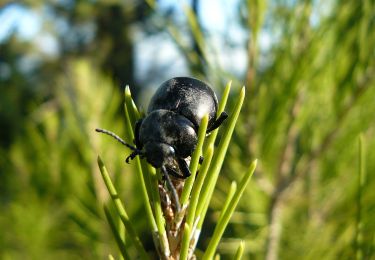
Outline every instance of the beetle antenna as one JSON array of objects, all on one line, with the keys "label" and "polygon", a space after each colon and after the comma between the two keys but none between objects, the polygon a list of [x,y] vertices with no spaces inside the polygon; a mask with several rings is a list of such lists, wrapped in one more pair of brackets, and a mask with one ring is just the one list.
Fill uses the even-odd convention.
[{"label": "beetle antenna", "polygon": [[114,133],[110,131],[104,129],[96,128],[95,131],[101,133],[106,134],[112,137],[125,146],[132,150],[138,154],[142,154],[141,150],[125,142],[124,140]]}]

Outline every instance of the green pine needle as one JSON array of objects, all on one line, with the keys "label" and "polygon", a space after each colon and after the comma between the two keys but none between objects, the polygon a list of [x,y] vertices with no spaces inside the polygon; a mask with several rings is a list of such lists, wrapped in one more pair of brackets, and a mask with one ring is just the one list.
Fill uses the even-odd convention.
[{"label": "green pine needle", "polygon": [[144,259],[148,259],[148,256],[145,250],[139,237],[133,227],[133,225],[130,220],[122,203],[116,190],[102,161],[100,157],[98,155],[98,163],[101,174],[104,182],[107,188],[112,199],[118,214],[119,214],[120,218],[126,229],[129,234],[129,239],[131,239],[138,251],[141,258]]},{"label": "green pine needle", "polygon": [[244,241],[241,241],[234,257],[234,260],[240,260],[242,257],[244,250]]},{"label": "green pine needle", "polygon": [[251,163],[248,172],[244,176],[241,181],[238,188],[225,211],[223,212],[220,220],[217,224],[215,228],[214,233],[212,237],[205,253],[202,259],[206,260],[207,259],[212,259],[215,253],[217,247],[227,225],[240,199],[256,168],[257,160],[256,160]]}]

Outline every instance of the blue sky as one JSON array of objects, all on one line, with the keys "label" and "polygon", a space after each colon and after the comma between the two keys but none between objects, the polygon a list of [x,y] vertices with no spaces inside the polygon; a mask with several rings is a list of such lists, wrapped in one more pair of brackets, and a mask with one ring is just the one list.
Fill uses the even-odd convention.
[{"label": "blue sky", "polygon": [[[199,19],[209,43],[209,49],[214,50],[215,60],[219,66],[223,67],[228,71],[235,72],[242,71],[246,68],[247,64],[246,52],[244,48],[223,49],[225,37],[239,44],[245,42],[246,34],[238,25],[237,17],[237,11],[239,0],[227,0],[205,1],[200,1],[200,9]],[[171,67],[165,71],[165,78],[175,77],[177,73],[181,73],[188,72],[183,59],[178,59],[179,55],[177,48],[171,39],[165,35],[161,35],[147,36],[147,40],[138,35],[136,48],[138,54],[136,62],[145,66],[154,66],[147,62],[150,57],[154,57],[163,63],[166,68]],[[181,20],[186,19],[183,7],[187,2],[176,4],[176,1],[168,0],[160,1],[160,9],[165,10],[169,8],[174,8],[176,17],[179,17]],[[138,71],[138,78],[142,78],[142,71]],[[229,30],[232,35],[226,35]],[[158,47],[155,46],[155,42],[158,42]]]},{"label": "blue sky", "polygon": [[0,41],[2,41],[7,37],[14,31],[15,31],[20,38],[25,40],[29,40],[33,38],[40,30],[42,25],[42,21],[40,17],[34,12],[29,11],[28,9],[24,8],[19,5],[12,5],[7,7],[0,12]]},{"label": "blue sky", "polygon": [[[209,48],[215,57],[215,63],[226,70],[238,74],[246,69],[247,55],[244,47],[228,48],[223,41],[229,39],[240,46],[244,44],[247,36],[245,32],[238,26],[237,9],[240,0],[200,0],[200,21],[210,44]],[[58,43],[54,37],[45,28],[49,18],[44,9],[32,10],[25,8],[18,4],[11,4],[0,12],[0,42],[10,35],[14,31],[23,40],[32,42],[41,54],[53,56],[58,53]],[[156,64],[167,68],[164,77],[169,78],[178,74],[187,74],[187,68],[185,63],[175,45],[170,38],[163,34],[151,36],[139,33],[134,36],[135,41],[136,55],[136,78],[143,79]],[[175,11],[180,19],[185,19],[185,15],[182,7],[189,4],[189,1],[160,0],[158,8],[162,11],[172,7]],[[261,47],[267,49],[271,44],[271,37],[266,33],[262,33],[259,38]],[[231,35],[226,35],[228,31]],[[149,60],[152,56],[152,62]]]}]

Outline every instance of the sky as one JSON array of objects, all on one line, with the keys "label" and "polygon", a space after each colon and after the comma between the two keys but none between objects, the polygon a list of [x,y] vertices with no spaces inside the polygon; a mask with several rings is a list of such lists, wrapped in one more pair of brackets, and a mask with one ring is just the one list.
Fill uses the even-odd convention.
[{"label": "sky", "polygon": [[[214,62],[226,70],[235,74],[239,74],[246,69],[247,63],[246,52],[245,48],[229,48],[224,44],[223,40],[229,40],[236,44],[240,45],[246,42],[246,33],[239,27],[236,15],[238,6],[240,0],[201,0],[199,10],[205,13],[199,15],[200,22],[207,35],[210,44],[209,49],[217,56]],[[0,12],[0,43],[13,32],[16,32],[20,39],[33,42],[38,48],[41,53],[51,57],[58,54],[59,48],[57,40],[43,28],[43,24],[47,18],[45,14],[37,12],[42,12],[42,10],[30,10],[18,4],[11,4]],[[157,64],[166,68],[164,78],[170,78],[179,74],[186,74],[188,71],[185,62],[181,57],[177,48],[170,38],[164,33],[151,36],[139,33],[134,36],[135,41],[136,78],[140,79],[144,78],[152,70],[151,66],[155,66],[155,62],[150,62],[150,57],[162,64]],[[183,9],[184,5],[189,5],[189,1],[160,0],[158,3],[160,11],[166,10],[170,8],[174,9],[176,13],[176,17],[186,18]],[[269,34],[263,32],[260,36],[260,46],[266,49],[270,47],[272,40]],[[225,39],[227,31],[231,34]]]},{"label": "sky", "polygon": [[9,36],[12,31],[16,31],[18,36],[25,40],[29,40],[37,34],[41,28],[42,22],[40,18],[36,13],[28,11],[29,10],[18,5],[12,5],[7,7],[0,12],[0,41],[2,41]]},{"label": "sky", "polygon": [[[238,26],[236,15],[239,0],[219,0],[215,1],[201,0],[199,10],[205,14],[199,13],[199,19],[200,23],[210,44],[210,49],[214,50],[217,57],[217,62],[228,71],[235,72],[243,71],[247,65],[246,51],[242,48],[227,49],[223,50],[223,37],[229,29],[231,32],[231,40],[239,44],[245,41],[246,35]],[[154,65],[147,62],[149,57],[153,57],[162,62],[167,69],[165,77],[170,78],[174,76],[179,72],[187,72],[187,67],[183,60],[178,58],[180,56],[176,47],[172,40],[164,35],[147,36],[147,39],[142,39],[142,35],[137,38],[137,63],[142,64],[147,67]],[[176,1],[170,0],[159,1],[161,11],[166,10],[170,8],[174,8],[175,16],[184,19],[186,18],[183,8],[185,4],[176,4]],[[158,42],[158,46],[155,48],[155,42]],[[142,70],[137,72],[142,75]],[[143,78],[139,74],[138,77]],[[209,12],[204,10],[210,10]]]},{"label": "sky", "polygon": [[5,40],[8,36],[9,37],[14,31],[21,40],[34,42],[35,46],[38,46],[39,50],[44,54],[52,56],[56,55],[58,52],[58,45],[56,41],[52,35],[44,31],[43,30],[43,19],[40,13],[36,11],[25,8],[18,4],[11,4],[0,12],[0,42]]}]

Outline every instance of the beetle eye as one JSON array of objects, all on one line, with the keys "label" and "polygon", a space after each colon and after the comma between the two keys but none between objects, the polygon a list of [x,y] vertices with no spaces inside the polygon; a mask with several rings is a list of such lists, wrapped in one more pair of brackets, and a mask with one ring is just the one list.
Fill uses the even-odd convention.
[{"label": "beetle eye", "polygon": [[175,149],[171,146],[169,146],[169,151],[171,154],[175,154]]}]

